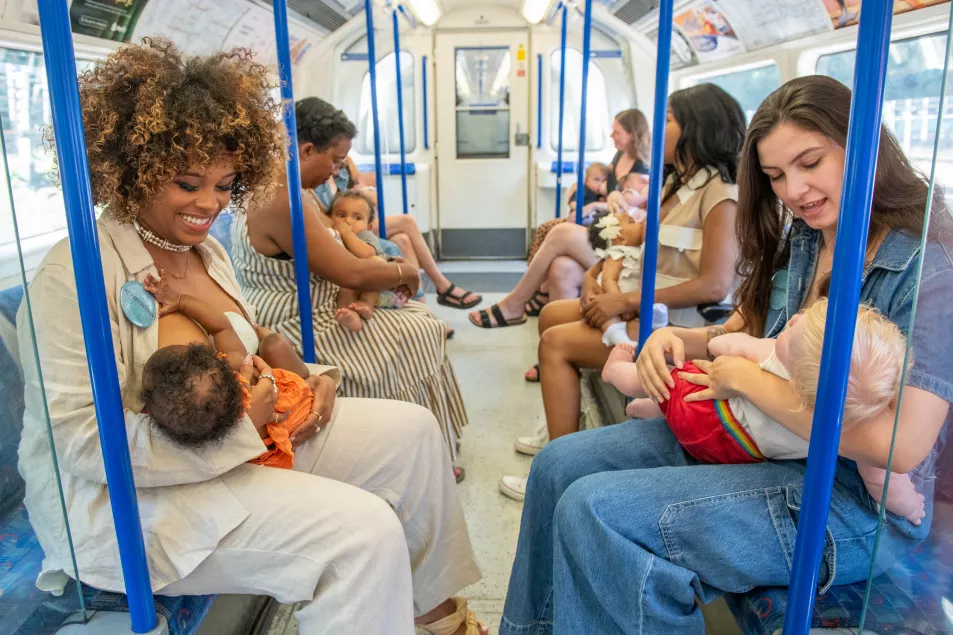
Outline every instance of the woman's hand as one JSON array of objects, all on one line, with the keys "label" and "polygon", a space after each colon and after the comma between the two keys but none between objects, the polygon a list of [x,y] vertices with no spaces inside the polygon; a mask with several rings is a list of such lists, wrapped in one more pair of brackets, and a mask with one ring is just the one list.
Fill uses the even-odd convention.
[{"label": "woman's hand", "polygon": [[604,291],[599,283],[597,278],[587,275],[585,275],[581,286],[580,301],[580,313],[582,314],[595,297],[602,295]]},{"label": "woman's hand", "polygon": [[321,428],[329,422],[332,416],[336,395],[336,386],[333,380],[325,375],[312,375],[306,381],[313,393],[311,409],[312,413],[306,421],[295,432],[290,438],[293,448],[297,448],[319,432]]},{"label": "woman's hand", "polygon": [[684,343],[673,331],[670,327],[664,327],[653,332],[644,344],[636,361],[639,377],[644,390],[651,398],[660,403],[670,398],[670,389],[674,387],[674,381],[671,376],[666,359],[666,354],[671,357],[675,366],[681,370],[684,360]]},{"label": "woman's hand", "polygon": [[616,294],[604,293],[591,299],[582,313],[585,321],[591,326],[597,328],[601,328],[609,320],[631,311],[631,307],[625,294]]},{"label": "woman's hand", "polygon": [[700,374],[680,372],[678,377],[693,384],[706,387],[706,389],[689,395],[685,397],[685,402],[694,402],[710,400],[727,400],[741,395],[740,386],[744,385],[744,380],[753,372],[762,372],[758,364],[740,357],[720,356],[713,362],[705,360],[693,360],[694,365],[707,374]]},{"label": "woman's hand", "polygon": [[240,374],[250,383],[256,374],[261,378],[250,390],[250,404],[246,412],[263,439],[268,436],[267,429],[267,424],[277,424],[287,419],[289,413],[278,413],[274,410],[278,397],[278,390],[273,381],[267,377],[273,375],[272,369],[258,356],[248,355],[241,367]]},{"label": "woman's hand", "polygon": [[420,278],[420,271],[408,263],[405,263],[401,260],[395,260],[400,268],[400,283],[394,291],[400,292],[401,288],[406,288],[408,297],[411,298],[415,297],[419,289],[421,281]]},{"label": "woman's hand", "polygon": [[628,204],[621,192],[614,191],[609,193],[606,202],[608,205],[609,211],[613,214],[627,212],[628,208]]},{"label": "woman's hand", "polygon": [[181,294],[170,288],[166,279],[162,278],[157,279],[150,272],[146,277],[143,283],[144,288],[154,296],[159,306],[158,315],[161,317],[179,311],[180,306]]}]

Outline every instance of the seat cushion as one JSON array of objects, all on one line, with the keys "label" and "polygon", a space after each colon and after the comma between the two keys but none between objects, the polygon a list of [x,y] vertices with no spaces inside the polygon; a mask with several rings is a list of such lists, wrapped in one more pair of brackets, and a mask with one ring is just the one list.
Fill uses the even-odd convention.
[{"label": "seat cushion", "polygon": [[[926,541],[873,581],[864,629],[883,635],[894,633],[908,635],[953,635],[953,622],[944,610],[943,603],[953,599],[953,525],[948,521],[950,509],[937,510],[931,532]],[[783,627],[788,588],[759,588],[745,594],[726,596],[728,605],[745,634],[770,635]],[[830,591],[816,599],[812,624],[816,628],[857,627],[859,623],[867,583],[831,587]]]}]

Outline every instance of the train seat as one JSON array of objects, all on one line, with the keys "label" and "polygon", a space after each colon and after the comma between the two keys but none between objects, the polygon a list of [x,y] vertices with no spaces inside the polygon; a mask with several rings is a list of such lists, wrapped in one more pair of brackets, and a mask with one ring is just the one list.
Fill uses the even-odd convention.
[{"label": "train seat", "polygon": [[[15,346],[15,316],[23,296],[23,288],[18,286],[0,292],[0,633],[15,635],[48,635],[81,610],[75,584],[72,580],[60,597],[36,589],[35,582],[41,568],[43,553],[31,526],[23,503],[24,483],[17,469],[18,450],[24,409],[23,379]],[[192,635],[199,632],[199,627],[213,603],[214,596],[163,597],[155,596],[156,610],[167,617],[172,635]],[[125,595],[107,592],[81,585],[87,611],[129,611]],[[4,344],[11,341],[10,349]]]}]

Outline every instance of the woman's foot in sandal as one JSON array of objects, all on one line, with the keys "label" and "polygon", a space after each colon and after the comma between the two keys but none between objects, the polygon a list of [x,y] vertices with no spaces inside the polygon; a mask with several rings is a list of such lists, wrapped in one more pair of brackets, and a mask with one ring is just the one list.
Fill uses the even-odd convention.
[{"label": "woman's foot in sandal", "polygon": [[526,382],[533,383],[540,383],[540,364],[536,364],[524,374],[524,378]]},{"label": "woman's foot in sandal", "polygon": [[437,300],[440,305],[461,309],[468,309],[478,305],[482,302],[482,296],[458,287],[451,283],[446,289],[437,293]]},{"label": "woman's foot in sandal", "polygon": [[508,297],[497,303],[486,309],[478,311],[474,311],[469,314],[469,320],[475,325],[481,328],[495,328],[520,325],[526,322],[527,318],[522,303],[513,309],[507,304]]},{"label": "woman's foot in sandal", "polygon": [[466,473],[465,469],[461,467],[453,466],[452,470],[455,478],[455,482],[459,484],[465,479]]},{"label": "woman's foot in sandal", "polygon": [[425,615],[416,619],[415,623],[418,633],[422,632],[428,635],[490,635],[490,630],[478,620],[475,614],[469,610],[466,600],[460,597],[455,597],[449,599]]},{"label": "woman's foot in sandal", "polygon": [[543,309],[549,301],[549,294],[537,290],[529,301],[525,303],[524,309],[527,316],[532,317],[538,317]]}]

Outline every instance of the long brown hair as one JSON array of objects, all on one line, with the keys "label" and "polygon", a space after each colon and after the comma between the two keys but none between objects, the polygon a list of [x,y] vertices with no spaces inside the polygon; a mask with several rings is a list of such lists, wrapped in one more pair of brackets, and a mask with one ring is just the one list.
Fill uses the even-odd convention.
[{"label": "long brown hair", "polygon": [[[795,219],[791,211],[784,207],[771,188],[770,178],[761,170],[757,145],[782,123],[791,123],[803,130],[820,133],[839,146],[845,149],[850,115],[851,91],[837,80],[824,76],[809,76],[791,80],[767,97],[752,118],[743,147],[738,176],[739,192],[736,231],[741,253],[737,270],[744,280],[735,294],[735,304],[744,317],[747,332],[762,336],[769,309],[772,279],[777,270],[786,266],[791,245],[785,231]],[[923,216],[928,194],[928,183],[923,174],[913,166],[890,131],[882,124],[868,240],[868,249],[892,229],[918,235],[923,228]],[[933,203],[933,214],[943,209],[942,192],[937,188]],[[937,219],[936,230],[940,231],[946,215]]]},{"label": "long brown hair", "polygon": [[634,137],[625,152],[646,164],[650,163],[651,141],[651,135],[649,125],[644,114],[639,109],[627,109],[617,114],[615,118],[626,133]]}]

